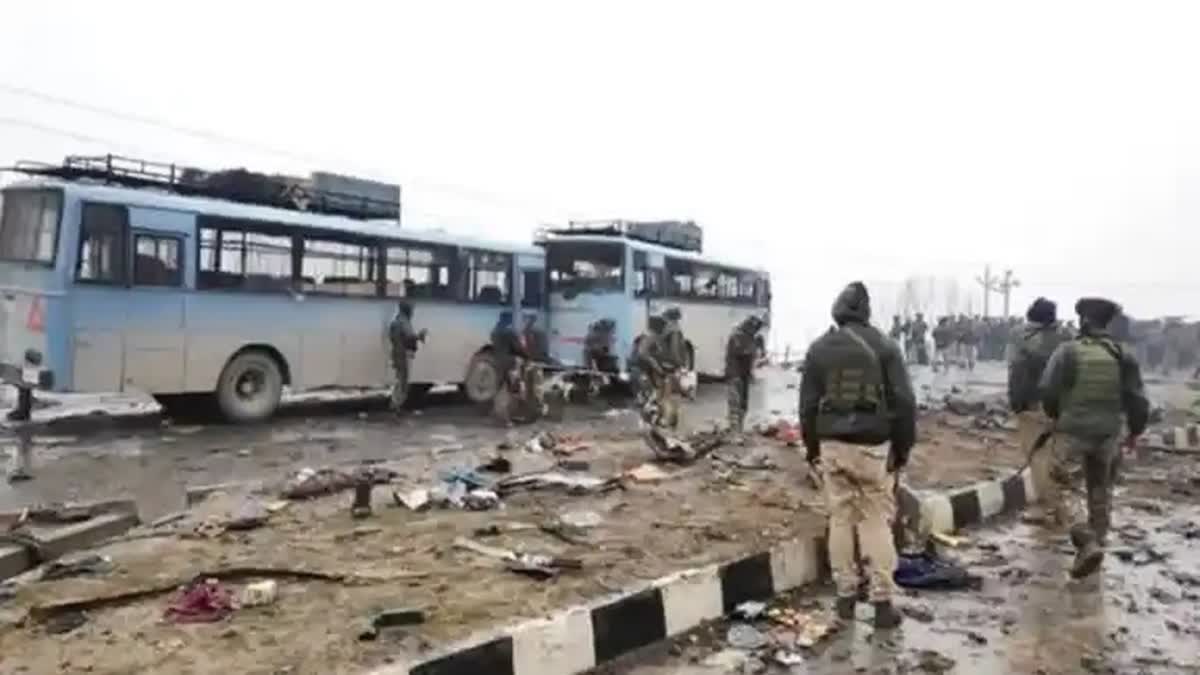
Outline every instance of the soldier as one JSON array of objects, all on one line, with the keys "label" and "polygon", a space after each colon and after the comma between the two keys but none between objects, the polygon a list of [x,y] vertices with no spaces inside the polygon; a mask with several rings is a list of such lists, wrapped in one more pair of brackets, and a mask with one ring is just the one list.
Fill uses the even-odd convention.
[{"label": "soldier", "polygon": [[[1040,296],[1031,305],[1026,314],[1028,323],[1016,341],[1008,370],[1008,396],[1010,407],[1018,418],[1018,440],[1022,452],[1029,457],[1036,495],[1050,494],[1050,452],[1046,450],[1034,450],[1035,443],[1049,428],[1049,420],[1041,409],[1038,388],[1038,384],[1049,359],[1063,339],[1057,323],[1056,303]],[[1048,514],[1052,519],[1062,514]]]},{"label": "soldier", "polygon": [[869,292],[861,282],[852,282],[837,297],[832,312],[837,328],[814,342],[806,356],[800,395],[800,419],[808,459],[813,468],[823,470],[825,491],[829,512],[829,556],[837,591],[837,615],[844,620],[853,620],[859,585],[859,571],[855,561],[855,531],[870,579],[870,598],[875,607],[875,628],[894,628],[902,621],[891,601],[896,589],[892,576],[898,560],[891,525],[896,508],[895,495],[899,471],[906,463],[915,439],[915,403],[911,383],[901,355],[892,342],[870,325]]},{"label": "soldier", "polygon": [[635,340],[635,353],[632,360],[637,364],[638,380],[637,385],[641,393],[638,400],[645,421],[657,425],[663,414],[663,406],[662,393],[665,389],[663,381],[669,379],[669,373],[659,357],[662,351],[662,341],[666,323],[662,316],[650,316],[647,321],[647,330]]},{"label": "soldier", "polygon": [[889,333],[889,337],[896,342],[899,349],[904,353],[904,341],[905,331],[899,315],[893,315],[893,322]]},{"label": "soldier", "polygon": [[491,343],[499,377],[499,385],[493,403],[493,413],[498,423],[510,427],[512,423],[511,417],[514,399],[520,403],[525,403],[526,385],[524,376],[524,362],[529,359],[529,354],[521,337],[514,328],[512,311],[505,311],[500,314],[498,321],[491,334]]},{"label": "soldier", "polygon": [[955,342],[954,326],[950,322],[951,316],[943,316],[938,319],[938,323],[932,332],[935,346],[935,356],[934,371],[939,364],[947,371],[949,371],[953,356],[952,352]]},{"label": "soldier", "polygon": [[391,357],[395,380],[391,394],[391,407],[396,413],[400,413],[407,397],[411,364],[420,343],[424,341],[427,334],[423,328],[420,332],[415,332],[412,325],[413,307],[409,301],[402,301],[398,304],[397,313],[389,325],[389,338],[391,349]]},{"label": "soldier", "polygon": [[[1106,328],[1121,309],[1114,302],[1100,298],[1082,298],[1075,306],[1080,322],[1078,338],[1060,345],[1053,353],[1040,382],[1044,409],[1054,425],[1054,439],[1048,449],[1051,453],[1051,489],[1047,499],[1048,508],[1066,516],[1076,554],[1070,573],[1073,578],[1084,578],[1096,572],[1103,562],[1105,540],[1110,524],[1112,465],[1119,448],[1123,411],[1129,432],[1124,444],[1128,449],[1144,430],[1148,419],[1149,409],[1137,360],[1110,337]],[[1087,496],[1087,520],[1083,518],[1075,471],[1082,464]]]},{"label": "soldier", "polygon": [[929,365],[929,360],[926,342],[928,327],[922,313],[918,312],[915,316],[910,328],[909,336],[910,362],[914,361],[919,365]]},{"label": "soldier", "polygon": [[659,360],[668,373],[658,383],[659,389],[658,394],[663,424],[673,429],[678,427],[680,415],[680,377],[690,366],[685,338],[680,327],[681,311],[675,306],[662,313],[665,325],[659,340],[660,344]]},{"label": "soldier", "polygon": [[761,319],[753,315],[740,322],[727,341],[725,356],[725,374],[728,389],[727,398],[729,427],[735,436],[735,441],[744,442],[742,435],[748,407],[749,388],[758,354],[757,337],[763,325]]}]

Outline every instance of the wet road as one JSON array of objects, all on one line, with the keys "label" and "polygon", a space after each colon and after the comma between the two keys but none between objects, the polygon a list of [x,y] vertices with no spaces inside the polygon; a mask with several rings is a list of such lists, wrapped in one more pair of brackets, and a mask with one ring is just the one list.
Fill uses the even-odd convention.
[{"label": "wet road", "polygon": [[[448,397],[434,397],[422,410],[399,421],[385,411],[364,404],[359,412],[347,412],[344,403],[333,413],[304,409],[260,426],[176,425],[137,431],[104,431],[74,435],[39,434],[32,445],[35,480],[0,484],[0,510],[33,503],[125,497],[137,498],[142,518],[152,518],[184,507],[186,487],[244,480],[278,481],[299,468],[413,458],[413,473],[426,469],[431,455],[493,446],[503,435],[479,409]],[[997,395],[1003,392],[1004,370],[1002,364],[984,363],[974,372],[933,373],[927,368],[914,368],[913,379],[920,396],[936,401],[953,387],[966,388],[979,395]],[[751,392],[751,418],[795,414],[797,374],[769,368]],[[573,434],[597,428],[614,429],[635,424],[634,416],[605,417],[611,403],[623,406],[627,401],[597,401],[591,405],[568,406],[565,422],[541,424],[537,427]],[[685,424],[700,424],[725,418],[725,391],[721,384],[703,385],[697,400],[686,407]],[[17,451],[16,441],[9,435],[0,447],[0,460],[11,466]],[[518,427],[515,432],[521,439],[533,433],[533,427]]]},{"label": "wet road", "polygon": [[[236,481],[279,481],[299,468],[356,464],[366,461],[411,461],[413,474],[427,470],[435,456],[443,461],[457,453],[493,446],[509,432],[496,427],[483,411],[452,396],[431,396],[426,406],[399,419],[376,404],[363,403],[358,411],[346,412],[344,402],[335,413],[305,408],[306,417],[290,413],[262,425],[173,425],[137,431],[107,431],[75,435],[38,434],[32,445],[35,480],[0,484],[0,510],[34,503],[126,497],[136,498],[144,520],[184,508],[186,487]],[[540,429],[572,434],[598,428],[615,431],[636,426],[636,415],[610,413],[614,406],[627,406],[630,400],[616,397],[568,407],[563,421],[516,427],[511,433],[523,441]],[[794,414],[796,373],[771,370],[751,392],[751,415]],[[721,384],[702,385],[696,401],[688,404],[684,425],[700,425],[725,418],[725,390]],[[0,454],[5,466],[13,466],[18,443],[9,435]]]},{"label": "wet road", "polygon": [[[804,662],[786,668],[773,662],[775,649],[752,653],[730,649],[723,639],[684,647],[677,656],[649,659],[616,671],[633,675],[705,674],[759,672],[826,674],[947,672],[985,675],[1015,673],[1058,673],[1167,674],[1200,672],[1200,556],[1200,474],[1189,459],[1156,456],[1130,468],[1124,485],[1118,492],[1114,527],[1102,576],[1076,582],[1067,577],[1072,551],[1065,537],[1050,535],[1037,523],[1015,520],[968,534],[970,544],[952,553],[984,580],[981,591],[914,593],[897,602],[910,614],[900,631],[876,636],[870,624],[871,608],[860,605],[857,623],[810,651],[796,650]],[[827,591],[820,596],[821,607],[828,609],[832,601]]]}]

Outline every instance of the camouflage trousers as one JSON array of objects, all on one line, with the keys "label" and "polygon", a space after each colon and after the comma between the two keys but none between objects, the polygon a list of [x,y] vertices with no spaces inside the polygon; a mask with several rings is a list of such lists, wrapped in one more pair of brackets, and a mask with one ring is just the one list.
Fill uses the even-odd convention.
[{"label": "camouflage trousers", "polygon": [[666,374],[655,378],[655,394],[654,403],[658,411],[658,424],[672,429],[677,428],[680,420],[680,393],[675,374]]},{"label": "camouflage trousers", "polygon": [[1048,452],[1050,457],[1048,475],[1050,488],[1045,497],[1045,508],[1051,521],[1061,526],[1069,527],[1084,526],[1103,544],[1111,524],[1111,482],[1113,475],[1113,465],[1119,451],[1117,436],[1096,439],[1057,433],[1041,452]]},{"label": "camouflage trousers", "polygon": [[529,363],[516,363],[504,377],[493,401],[493,414],[497,421],[506,425],[511,423],[514,411],[521,421],[533,421],[541,417],[545,410],[545,402],[543,388],[543,375],[541,368]]},{"label": "camouflage trousers", "polygon": [[1052,462],[1051,441],[1047,441],[1044,446],[1031,456],[1029,454],[1037,440],[1050,426],[1050,420],[1040,409],[1023,411],[1017,414],[1018,436],[1018,444],[1023,455],[1030,458],[1030,467],[1036,496],[1044,503],[1052,488],[1050,477],[1050,469]]},{"label": "camouflage trousers", "polygon": [[410,366],[412,357],[410,356],[402,359],[393,358],[393,364],[394,380],[390,396],[390,402],[392,410],[396,411],[400,411],[407,400]]},{"label": "camouflage trousers", "polygon": [[841,597],[856,597],[860,586],[859,566],[855,559],[855,539],[863,556],[862,567],[869,575],[870,599],[874,603],[890,600],[897,590],[893,577],[898,561],[891,524],[896,512],[894,475],[887,472],[888,445],[872,446],[857,446],[834,441],[822,441],[822,458],[825,498],[829,514],[829,558],[837,593]]},{"label": "camouflage trousers", "polygon": [[745,420],[748,410],[748,402],[751,377],[747,374],[736,374],[728,377],[727,386],[727,418],[730,429],[736,432],[743,432]]}]

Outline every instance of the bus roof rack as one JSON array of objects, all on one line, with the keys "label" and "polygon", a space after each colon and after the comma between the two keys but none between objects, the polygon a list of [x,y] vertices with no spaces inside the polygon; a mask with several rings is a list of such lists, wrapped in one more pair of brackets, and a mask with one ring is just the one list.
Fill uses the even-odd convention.
[{"label": "bus roof rack", "polygon": [[263,174],[241,169],[211,171],[179,165],[109,155],[96,156],[69,156],[59,165],[25,161],[16,163],[15,170],[30,175],[45,176],[74,181],[89,181],[135,188],[156,188],[182,195],[207,197],[249,204],[362,219],[379,219],[400,220],[400,185],[391,184],[315,171],[309,178]]},{"label": "bus roof rack", "polygon": [[560,236],[581,235],[616,235],[686,251],[702,252],[703,235],[702,230],[694,221],[635,221],[619,220],[610,220],[569,221],[567,228],[548,229],[547,233]]}]

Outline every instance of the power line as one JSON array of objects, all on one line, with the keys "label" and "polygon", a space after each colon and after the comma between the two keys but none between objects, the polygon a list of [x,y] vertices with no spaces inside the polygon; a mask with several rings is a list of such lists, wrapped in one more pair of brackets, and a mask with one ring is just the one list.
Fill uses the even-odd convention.
[{"label": "power line", "polygon": [[[355,171],[367,174],[376,179],[392,180],[384,170],[342,158],[333,158],[296,151],[203,129],[181,125],[160,118],[152,117],[92,104],[27,87],[0,81],[0,91],[58,106],[70,108],[135,124],[152,127],[212,142],[249,149],[262,154],[288,158],[315,165],[330,164],[354,167]],[[544,208],[573,217],[579,215],[557,205],[535,205],[469,187],[448,184],[417,177],[409,177],[408,181],[432,190],[460,196],[470,201],[521,209],[538,211]]]}]

